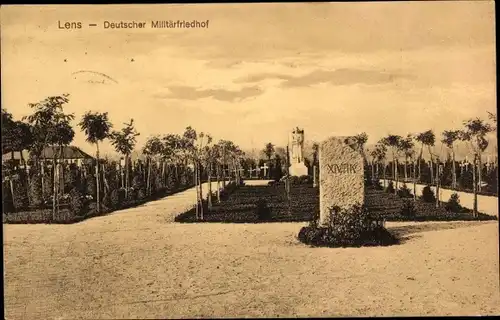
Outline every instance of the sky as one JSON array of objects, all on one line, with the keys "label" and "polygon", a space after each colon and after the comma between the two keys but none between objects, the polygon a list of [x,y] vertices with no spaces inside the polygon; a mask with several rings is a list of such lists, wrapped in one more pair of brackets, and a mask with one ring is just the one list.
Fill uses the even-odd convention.
[{"label": "sky", "polygon": [[[183,132],[190,125],[200,132],[210,133],[214,139],[231,139],[244,149],[253,148],[262,149],[267,142],[285,146],[291,129],[298,126],[305,130],[305,139],[319,141],[334,135],[344,136],[367,132],[370,145],[389,133],[403,135],[432,129],[440,136],[441,131],[461,128],[464,120],[474,117],[487,118],[487,111],[496,112],[496,79],[494,1],[463,1],[451,2],[424,2],[225,4],[152,5],[1,6],[1,16],[2,106],[18,118],[31,113],[27,103],[38,102],[49,96],[70,93],[70,100],[64,111],[75,114],[75,125],[86,111],[108,112],[115,129],[119,129],[132,117],[139,132],[138,149],[151,135]],[[151,20],[180,20],[208,22],[207,28],[151,29]],[[116,22],[127,21],[146,22],[145,29],[103,29],[104,21]],[[84,134],[77,128],[73,144],[92,154],[95,148],[86,142]],[[82,22],[82,29],[59,29],[66,22]],[[114,153],[111,144],[107,142],[100,148],[103,153]],[[88,23],[96,23],[98,27],[89,27]]]}]

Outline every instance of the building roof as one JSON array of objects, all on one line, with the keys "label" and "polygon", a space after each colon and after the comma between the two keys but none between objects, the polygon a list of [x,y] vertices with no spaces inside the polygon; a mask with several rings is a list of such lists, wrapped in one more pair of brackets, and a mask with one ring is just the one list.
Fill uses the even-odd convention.
[{"label": "building roof", "polygon": [[[13,153],[13,157],[11,152],[5,153],[2,156],[2,162],[7,161],[12,159],[17,160],[21,160],[21,156],[20,152],[16,151],[14,151]],[[29,153],[27,150],[23,150],[22,153],[24,159],[27,160],[29,159]]]},{"label": "building roof", "polygon": [[[63,146],[63,155],[65,159],[93,159],[93,157],[75,146]],[[49,146],[43,149],[41,156],[42,158],[51,159],[54,157],[54,153],[59,154],[59,147],[55,146]],[[12,159],[12,155],[10,152],[2,155],[2,162],[8,160]],[[23,150],[23,156],[25,160],[30,159],[28,150]],[[19,160],[21,159],[19,152],[14,152],[14,159]]]},{"label": "building roof", "polygon": [[[63,157],[66,159],[92,159],[94,158],[90,155],[82,151],[82,150],[75,146],[67,146],[63,147]],[[59,147],[55,146],[49,146],[44,149],[41,156],[43,158],[52,158],[54,157],[54,153],[59,154]]]}]

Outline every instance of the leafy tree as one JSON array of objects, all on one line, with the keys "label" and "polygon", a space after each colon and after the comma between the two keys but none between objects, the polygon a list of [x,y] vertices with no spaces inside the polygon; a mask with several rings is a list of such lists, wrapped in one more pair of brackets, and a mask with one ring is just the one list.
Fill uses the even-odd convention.
[{"label": "leafy tree", "polygon": [[494,128],[489,124],[479,118],[471,119],[464,122],[464,130],[460,134],[460,139],[466,142],[474,154],[473,169],[473,187],[474,197],[473,212],[474,216],[477,216],[477,196],[478,184],[480,191],[481,179],[481,170],[479,170],[479,174],[478,181],[476,181],[476,173],[477,167],[482,168],[481,158],[483,153],[488,146],[489,142],[486,137],[488,133],[494,131]]},{"label": "leafy tree", "polygon": [[383,165],[383,173],[384,185],[385,187],[386,175],[386,158],[387,148],[382,138],[375,146],[375,147],[371,154],[377,163],[377,177],[378,175],[378,165],[381,164]]},{"label": "leafy tree", "polygon": [[133,124],[135,120],[131,119],[129,123],[124,123],[124,128],[120,131],[113,131],[110,135],[111,142],[117,152],[125,156],[125,168],[126,172],[125,176],[125,198],[128,199],[129,181],[129,159],[130,155],[134,148],[136,144],[136,137],[140,135],[136,130]]},{"label": "leafy tree", "polygon": [[[74,114],[64,114],[63,106],[69,102],[69,94],[64,94],[61,96],[51,96],[37,103],[30,103],[29,107],[34,110],[32,114],[23,118],[31,125],[33,137],[33,142],[30,150],[36,159],[39,159],[41,154],[47,145],[59,146],[59,157],[63,159],[63,147],[68,145],[72,142],[75,133],[70,123],[74,118]],[[60,181],[59,174],[60,168],[57,164],[58,155],[55,151],[53,160],[54,166],[54,182],[53,205],[53,218],[55,218],[56,211],[59,196],[59,183],[55,181]]]},{"label": "leafy tree", "polygon": [[[402,137],[398,135],[393,135],[391,134],[384,138],[383,137],[382,143],[390,148],[391,148],[391,150],[393,161],[393,174],[396,182],[396,186],[395,190],[397,190],[398,186],[398,182],[397,161],[399,154],[398,154],[401,148],[401,143]],[[393,192],[396,193],[396,191]]]},{"label": "leafy tree", "polygon": [[13,129],[14,125],[14,122],[12,114],[7,111],[6,109],[2,108],[1,111],[1,129],[2,141],[2,154],[13,151],[10,140],[11,140],[11,133]]},{"label": "leafy tree", "polygon": [[74,119],[74,114],[65,114],[63,111],[63,106],[69,102],[69,94],[64,94],[61,96],[52,96],[36,103],[30,103],[29,107],[34,110],[33,114],[23,118],[23,120],[27,120],[32,127],[32,131],[34,139],[30,152],[38,159],[47,145],[57,145],[61,146],[70,144],[74,136],[74,132],[69,122]]},{"label": "leafy tree", "polygon": [[109,137],[112,126],[108,118],[108,113],[94,113],[89,111],[84,114],[81,120],[78,124],[86,136],[86,141],[96,146],[96,157],[97,161],[96,168],[96,183],[97,187],[96,202],[97,207],[96,208],[99,213],[100,209],[100,193],[99,170],[100,165],[99,150],[99,142],[101,142],[105,139]]},{"label": "leafy tree", "polygon": [[368,139],[368,135],[364,132],[348,138],[346,142],[351,145],[354,149],[360,152],[364,160],[365,164],[367,162],[365,154],[365,146]]},{"label": "leafy tree", "polygon": [[4,154],[10,152],[11,154],[11,158],[14,159],[14,152],[20,152],[21,160],[25,161],[22,151],[29,149],[33,143],[33,137],[30,125],[21,121],[14,121],[12,115],[2,108],[2,153]]},{"label": "leafy tree", "polygon": [[413,158],[414,154],[414,144],[412,135],[408,134],[406,138],[401,138],[399,145],[399,148],[403,153],[405,157],[404,170],[405,181],[406,180],[408,179],[407,165],[408,167],[408,160]]},{"label": "leafy tree", "polygon": [[148,163],[147,175],[146,190],[147,195],[151,195],[151,168],[153,159],[156,163],[158,161],[162,154],[164,154],[164,145],[162,141],[159,136],[153,136],[148,139],[145,144],[142,151],[144,155],[146,155]]},{"label": "leafy tree", "polygon": [[[168,134],[162,137],[163,146],[162,151],[161,158],[168,163],[174,165],[175,175],[175,180],[177,184],[180,180],[178,166],[184,163],[184,151],[182,148],[183,142],[181,136],[176,134]],[[182,174],[185,174],[184,170]]]}]

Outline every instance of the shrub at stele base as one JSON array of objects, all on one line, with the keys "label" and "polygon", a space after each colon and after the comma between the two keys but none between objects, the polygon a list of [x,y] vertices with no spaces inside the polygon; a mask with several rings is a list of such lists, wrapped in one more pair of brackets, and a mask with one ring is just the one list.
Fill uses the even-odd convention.
[{"label": "shrub at stele base", "polygon": [[303,243],[314,246],[339,247],[350,247],[390,245],[398,243],[398,239],[394,236],[383,226],[379,217],[369,213],[365,206],[357,204],[347,209],[341,209],[337,207],[331,208],[330,218],[327,226],[318,226],[316,221],[311,222],[309,226],[302,228],[299,233],[298,238]]}]

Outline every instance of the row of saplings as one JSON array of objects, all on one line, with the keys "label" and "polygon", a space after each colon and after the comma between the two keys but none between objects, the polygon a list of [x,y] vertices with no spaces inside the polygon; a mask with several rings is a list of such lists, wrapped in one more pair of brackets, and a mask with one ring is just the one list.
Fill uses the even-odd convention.
[{"label": "row of saplings", "polygon": [[[127,190],[119,185],[120,183],[113,173],[106,177],[106,181],[101,187],[100,191],[101,197],[101,212],[107,212],[136,204],[153,196],[185,187],[191,187],[188,173],[181,173],[178,180],[173,173],[167,175],[165,181],[157,176],[152,176],[152,180],[149,190],[142,174],[137,171],[132,178],[131,187]],[[26,179],[21,171],[20,178],[12,182],[12,187],[7,183],[2,184],[3,213],[23,212],[51,208],[53,196],[53,180],[50,174],[45,174],[42,189],[42,176],[38,173],[31,174],[30,179]],[[60,183],[63,187],[60,198],[61,208],[67,208],[75,216],[81,216],[90,214],[96,210],[96,202],[97,186],[95,176],[91,174],[82,176],[78,170],[69,170]]]},{"label": "row of saplings", "polygon": [[[467,214],[472,213],[470,209],[466,208],[461,205],[458,193],[453,193],[448,200],[442,207],[438,208],[433,207],[437,201],[435,194],[429,185],[427,185],[422,190],[422,194],[416,198],[422,203],[426,204],[425,209],[420,209],[423,210],[427,209],[441,214],[442,218],[455,218],[459,214],[463,213]],[[410,189],[404,184],[396,191],[391,180],[385,190],[387,193],[392,194],[396,193],[399,198],[403,199],[403,204],[399,213],[401,218],[412,219],[417,218],[418,211],[413,200],[414,197]]]},{"label": "row of saplings", "polygon": [[[135,205],[145,201],[149,198],[168,190],[172,190],[184,186],[188,186],[188,179],[184,179],[183,183],[177,183],[170,174],[167,180],[167,184],[165,187],[162,182],[153,178],[153,182],[149,189],[148,189],[142,176],[138,174],[132,180],[131,187],[127,190],[122,187],[116,187],[104,193],[101,202],[101,212],[107,212]],[[95,209],[95,205],[96,189],[85,192],[85,189],[77,186],[72,189],[69,194],[69,209],[77,216],[86,214],[87,212],[91,214]],[[93,186],[95,189],[95,182]]]}]

